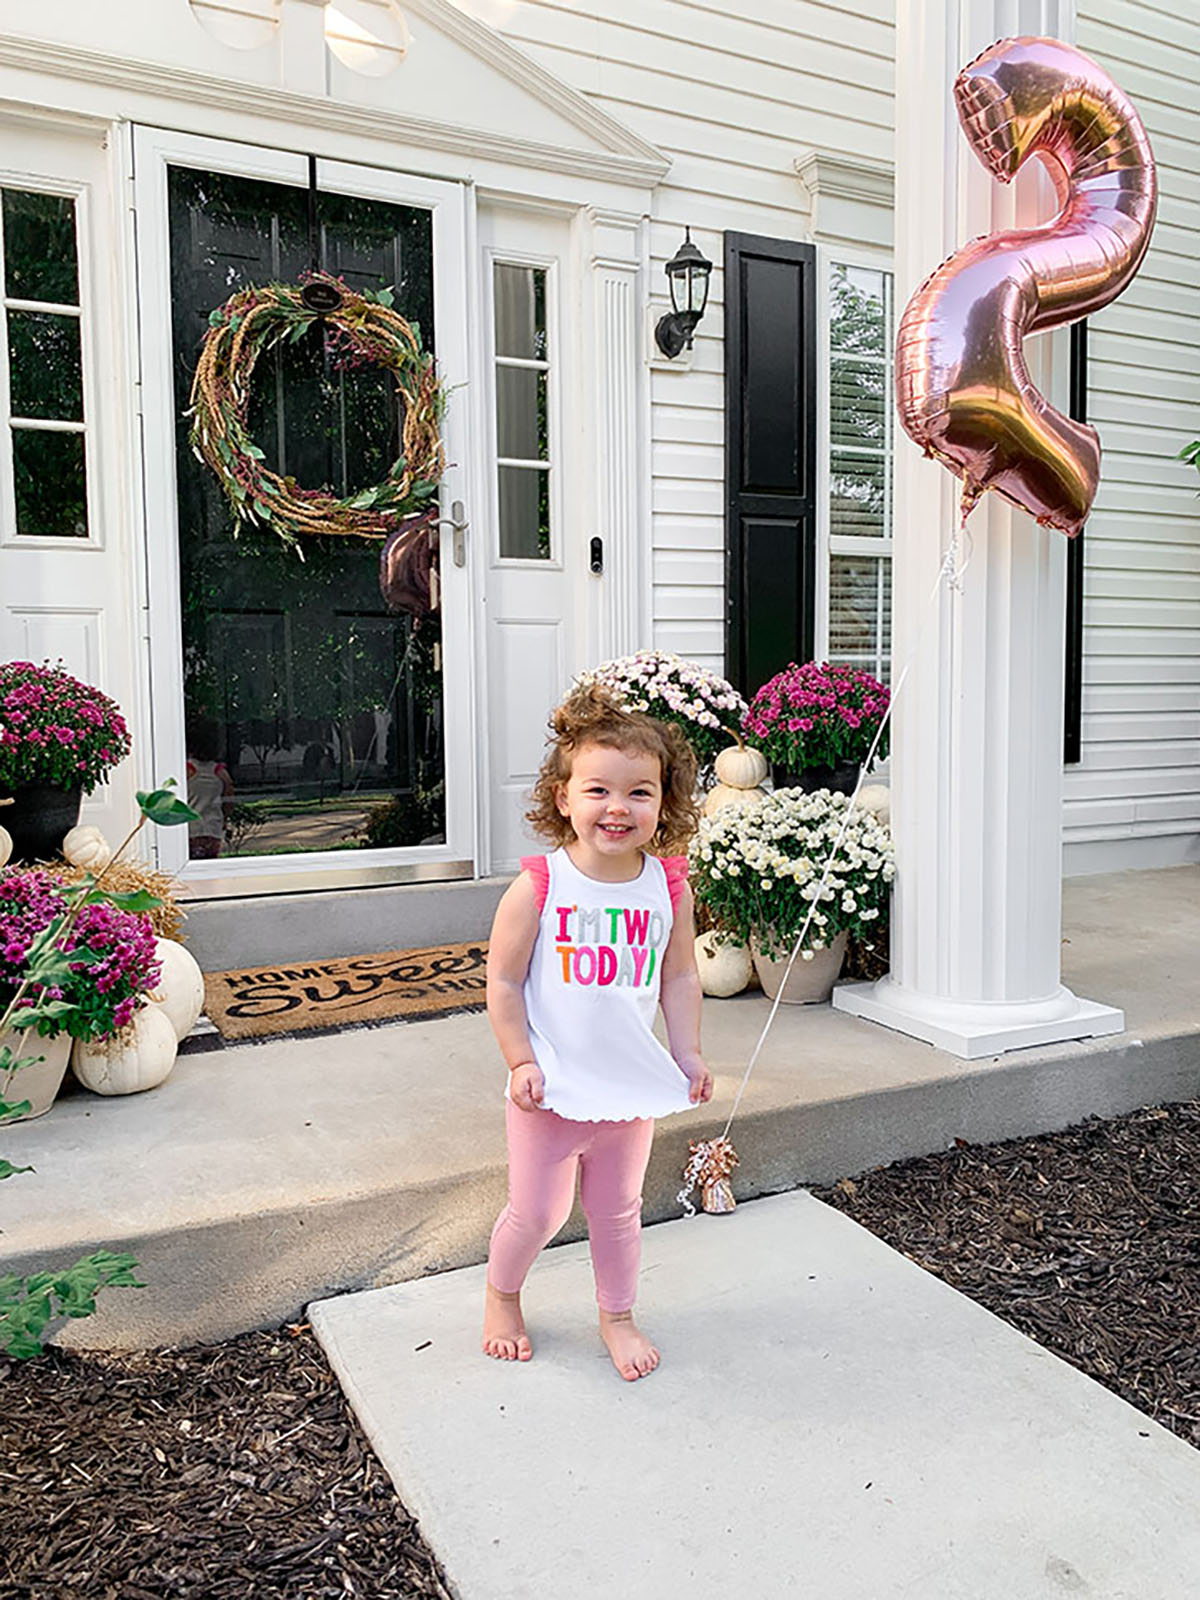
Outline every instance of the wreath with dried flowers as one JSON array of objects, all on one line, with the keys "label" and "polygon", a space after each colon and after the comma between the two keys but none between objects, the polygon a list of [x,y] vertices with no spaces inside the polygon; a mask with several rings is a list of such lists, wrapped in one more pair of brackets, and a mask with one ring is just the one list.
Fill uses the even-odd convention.
[{"label": "wreath with dried flowers", "polygon": [[[239,522],[255,522],[271,527],[287,543],[297,547],[300,535],[383,537],[395,531],[402,521],[429,508],[445,466],[440,430],[445,401],[432,356],[422,348],[419,331],[394,309],[391,290],[355,290],[326,272],[311,272],[296,285],[273,284],[243,289],[211,313],[195,374],[190,403],[192,448],[216,475]],[[403,410],[401,453],[383,481],[339,500],[328,488],[308,489],[269,470],[247,427],[253,371],[262,353],[286,341],[295,343],[317,322],[323,324],[326,352],[337,369],[373,364],[391,372]]]}]

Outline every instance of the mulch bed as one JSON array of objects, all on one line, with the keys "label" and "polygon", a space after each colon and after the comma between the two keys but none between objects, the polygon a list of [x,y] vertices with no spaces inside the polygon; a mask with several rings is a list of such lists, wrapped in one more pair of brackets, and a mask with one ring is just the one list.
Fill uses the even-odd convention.
[{"label": "mulch bed", "polygon": [[201,1600],[449,1600],[439,1569],[362,1435],[310,1329],[301,1324],[281,1331],[248,1334],[218,1346],[121,1356],[50,1351],[40,1360],[0,1364],[0,1592],[9,1600]]},{"label": "mulch bed", "polygon": [[[368,1447],[308,1327],[302,1324],[199,1349],[118,1356],[51,1351],[41,1360],[0,1365],[0,1593],[24,1600],[449,1600],[438,1566]],[[1197,1447],[1200,1435],[1200,1101],[1084,1123],[1056,1135],[953,1150],[879,1169],[816,1192],[892,1245],[1113,1390]]]},{"label": "mulch bed", "polygon": [[928,1270],[1124,1398],[1185,1440],[1200,1449],[1200,1101],[1147,1109],[1108,1122],[1094,1117],[1061,1133],[982,1146],[958,1142],[947,1152],[883,1167],[813,1192]]}]

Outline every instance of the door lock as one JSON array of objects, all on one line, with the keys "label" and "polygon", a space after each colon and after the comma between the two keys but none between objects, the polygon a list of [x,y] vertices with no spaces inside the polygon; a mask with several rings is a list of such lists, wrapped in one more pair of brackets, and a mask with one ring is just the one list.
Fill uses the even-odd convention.
[{"label": "door lock", "polygon": [[604,569],[603,541],[601,537],[595,535],[590,542],[590,571],[594,574],[601,574]]},{"label": "door lock", "polygon": [[456,499],[450,506],[451,516],[439,518],[437,524],[438,528],[446,526],[452,530],[453,537],[452,554],[454,565],[460,568],[466,565],[465,535],[469,528],[469,522],[466,518],[464,503]]}]

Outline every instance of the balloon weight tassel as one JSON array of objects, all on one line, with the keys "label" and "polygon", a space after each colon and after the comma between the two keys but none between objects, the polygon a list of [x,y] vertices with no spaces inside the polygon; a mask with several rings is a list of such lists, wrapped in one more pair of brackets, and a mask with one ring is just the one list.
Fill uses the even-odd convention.
[{"label": "balloon weight tassel", "polygon": [[689,1218],[697,1213],[691,1198],[694,1189],[700,1188],[702,1209],[709,1214],[724,1214],[732,1211],[736,1205],[730,1181],[733,1170],[738,1164],[738,1157],[730,1140],[724,1136],[711,1140],[690,1143],[690,1156],[683,1173],[684,1186],[676,1197]]}]

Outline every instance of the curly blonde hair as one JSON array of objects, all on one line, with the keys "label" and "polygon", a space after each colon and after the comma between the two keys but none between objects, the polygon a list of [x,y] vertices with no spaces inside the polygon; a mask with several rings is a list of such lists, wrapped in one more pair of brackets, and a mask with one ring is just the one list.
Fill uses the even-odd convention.
[{"label": "curly blonde hair", "polygon": [[698,761],[681,729],[638,712],[626,711],[610,693],[595,684],[576,688],[549,718],[549,748],[533,788],[526,818],[536,833],[557,846],[570,842],[575,836],[570,820],[558,811],[556,792],[569,781],[575,752],[590,744],[627,753],[642,752],[660,760],[663,797],[658,827],[648,847],[656,855],[682,854],[698,825],[699,814],[695,799]]}]

